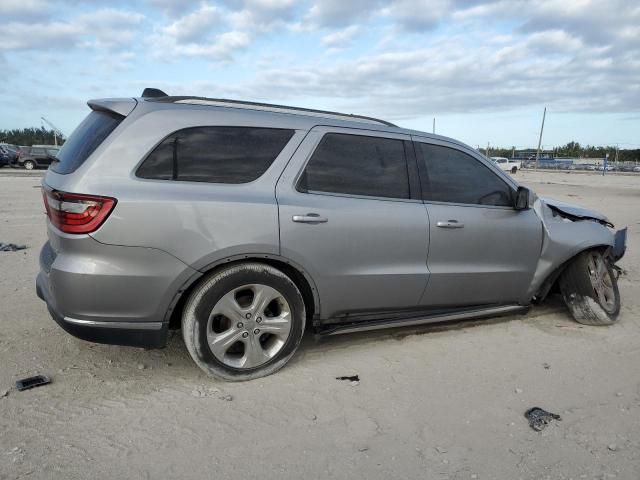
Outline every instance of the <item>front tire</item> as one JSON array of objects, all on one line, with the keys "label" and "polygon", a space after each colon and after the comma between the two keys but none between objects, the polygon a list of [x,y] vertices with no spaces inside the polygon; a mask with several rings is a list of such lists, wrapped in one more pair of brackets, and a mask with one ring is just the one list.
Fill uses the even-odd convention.
[{"label": "front tire", "polygon": [[28,160],[24,162],[23,165],[26,170],[33,170],[35,167],[36,166],[34,162],[30,160]]},{"label": "front tire", "polygon": [[231,266],[210,274],[190,295],[185,306],[182,321],[182,331],[184,340],[191,357],[200,368],[212,376],[229,381],[244,381],[266,376],[276,372],[288,362],[297,350],[305,329],[306,313],[303,298],[293,281],[279,270],[268,265],[257,263],[246,263]]},{"label": "front tire", "polygon": [[620,311],[621,303],[617,280],[610,262],[600,250],[590,250],[580,254],[570,263],[560,278],[560,288],[566,304],[575,320],[580,323],[593,326],[610,325],[616,322]]}]

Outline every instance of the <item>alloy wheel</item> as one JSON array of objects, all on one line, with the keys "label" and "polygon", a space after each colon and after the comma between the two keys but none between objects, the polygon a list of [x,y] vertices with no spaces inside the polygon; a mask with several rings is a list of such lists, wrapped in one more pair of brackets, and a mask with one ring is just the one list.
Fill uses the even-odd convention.
[{"label": "alloy wheel", "polygon": [[291,331],[291,309],[285,298],[278,290],[263,284],[249,284],[234,289],[223,296],[215,305],[210,314],[207,325],[207,340],[211,351],[217,360],[230,367],[241,369],[251,369],[266,363],[277,355],[285,344]]}]

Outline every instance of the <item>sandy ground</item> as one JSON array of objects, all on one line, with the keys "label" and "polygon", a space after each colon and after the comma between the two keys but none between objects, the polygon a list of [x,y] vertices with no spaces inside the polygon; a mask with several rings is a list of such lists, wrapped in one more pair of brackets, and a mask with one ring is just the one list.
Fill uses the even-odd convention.
[{"label": "sandy ground", "polygon": [[[0,437],[0,479],[173,478],[338,478],[521,479],[640,478],[640,177],[524,172],[516,177],[537,192],[603,210],[617,225],[630,227],[629,251],[621,264],[627,272],[619,281],[624,305],[619,323],[609,328],[584,327],[573,322],[557,298],[523,316],[444,326],[351,335],[316,341],[309,336],[290,365],[274,376],[246,383],[226,384],[207,378],[191,361],[179,335],[174,336],[166,349],[154,351],[92,344],[72,338],[54,324],[34,290],[38,251],[46,236],[37,174],[19,178],[0,174],[0,241],[28,244],[28,251],[0,254],[0,396]],[[536,405],[562,415],[562,419],[539,434],[530,429],[522,413]],[[52,385],[20,393],[12,387],[16,379],[38,373],[51,374]],[[359,384],[335,380],[335,376],[359,374]]]}]

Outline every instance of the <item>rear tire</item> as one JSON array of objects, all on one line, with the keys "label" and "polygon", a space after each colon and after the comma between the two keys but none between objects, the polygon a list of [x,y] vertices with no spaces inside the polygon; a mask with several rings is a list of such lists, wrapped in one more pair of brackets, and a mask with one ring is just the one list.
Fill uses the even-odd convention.
[{"label": "rear tire", "polygon": [[268,265],[257,263],[245,263],[230,266],[209,275],[190,295],[185,306],[182,321],[182,331],[184,340],[191,357],[200,368],[212,376],[229,381],[245,381],[269,375],[279,370],[289,361],[296,351],[304,333],[306,314],[303,298],[294,282],[279,270]]},{"label": "rear tire", "polygon": [[517,172],[517,167],[515,166],[511,168],[511,172],[512,174],[516,174]]},{"label": "rear tire", "polygon": [[33,170],[35,167],[36,166],[34,162],[30,160],[28,160],[23,163],[23,167],[27,170]]},{"label": "rear tire", "polygon": [[616,277],[610,263],[600,250],[589,250],[578,255],[568,266],[562,274],[559,282],[561,291],[566,304],[575,320],[580,323],[595,326],[610,325],[616,322],[620,311],[621,301]]}]

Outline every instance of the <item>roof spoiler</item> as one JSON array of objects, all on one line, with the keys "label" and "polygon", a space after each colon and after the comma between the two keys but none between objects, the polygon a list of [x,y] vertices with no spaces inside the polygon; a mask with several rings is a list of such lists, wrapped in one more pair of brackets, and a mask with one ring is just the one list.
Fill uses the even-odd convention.
[{"label": "roof spoiler", "polygon": [[142,94],[142,98],[152,98],[165,97],[169,96],[166,93],[159,89],[153,88],[145,88]]},{"label": "roof spoiler", "polygon": [[125,117],[130,114],[137,105],[137,101],[133,98],[109,98],[107,99],[99,99],[89,100],[87,103],[90,108],[95,111],[104,111],[118,114]]}]

